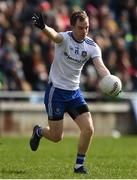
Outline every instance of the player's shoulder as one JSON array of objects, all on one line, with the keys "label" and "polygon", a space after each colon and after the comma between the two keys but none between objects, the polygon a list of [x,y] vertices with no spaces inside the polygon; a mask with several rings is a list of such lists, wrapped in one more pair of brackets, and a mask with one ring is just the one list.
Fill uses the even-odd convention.
[{"label": "player's shoulder", "polygon": [[91,46],[97,47],[97,45],[93,39],[87,36],[85,39],[85,43]]},{"label": "player's shoulder", "polygon": [[68,42],[66,41],[71,37],[71,33],[73,32],[69,31],[64,31],[66,32],[62,32],[58,33],[63,37],[64,42]]},{"label": "player's shoulder", "polygon": [[70,37],[72,37],[72,31],[66,31],[66,34]]},{"label": "player's shoulder", "polygon": [[87,44],[87,48],[92,54],[92,55],[96,54],[100,54],[98,55],[101,56],[101,49],[97,43],[91,38],[87,36],[85,39],[85,43]]},{"label": "player's shoulder", "polygon": [[63,32],[58,33],[62,35],[63,36],[67,36],[65,37],[69,36],[70,38],[72,31],[66,31],[64,32]]}]

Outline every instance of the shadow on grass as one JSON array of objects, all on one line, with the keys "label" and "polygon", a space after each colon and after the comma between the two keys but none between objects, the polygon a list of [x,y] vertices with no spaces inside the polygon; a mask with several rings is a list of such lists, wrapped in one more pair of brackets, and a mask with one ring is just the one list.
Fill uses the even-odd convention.
[{"label": "shadow on grass", "polygon": [[26,173],[26,170],[8,170],[2,169],[1,172],[3,174],[22,174]]}]

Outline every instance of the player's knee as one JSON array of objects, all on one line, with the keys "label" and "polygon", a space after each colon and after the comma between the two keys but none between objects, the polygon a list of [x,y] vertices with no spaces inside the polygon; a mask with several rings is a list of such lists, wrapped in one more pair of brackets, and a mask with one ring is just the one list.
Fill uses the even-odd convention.
[{"label": "player's knee", "polygon": [[58,142],[62,140],[63,138],[63,134],[56,134],[58,135],[54,135],[53,138],[53,142],[57,143]]},{"label": "player's knee", "polygon": [[91,129],[91,135],[95,134],[94,133],[94,126],[92,126]]},{"label": "player's knee", "polygon": [[91,137],[94,133],[94,127],[93,126],[89,126],[91,127],[87,128],[87,132]]},{"label": "player's knee", "polygon": [[92,126],[90,126],[86,128],[83,130],[83,133],[87,136],[92,136],[94,133],[94,127]]}]

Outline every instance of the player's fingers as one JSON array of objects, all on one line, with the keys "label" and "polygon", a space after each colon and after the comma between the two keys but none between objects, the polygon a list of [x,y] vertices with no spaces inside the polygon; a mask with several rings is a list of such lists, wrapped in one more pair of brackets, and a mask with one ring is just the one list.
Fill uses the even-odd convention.
[{"label": "player's fingers", "polygon": [[37,22],[37,21],[35,20],[33,21],[36,26]]},{"label": "player's fingers", "polygon": [[36,19],[32,17],[33,22],[36,27],[38,24],[37,19]]},{"label": "player's fingers", "polygon": [[34,13],[33,16],[34,17],[38,19],[39,19],[39,13]]},{"label": "player's fingers", "polygon": [[35,12],[35,16],[39,19],[42,19],[43,18],[42,13],[38,12],[36,14]]},{"label": "player's fingers", "polygon": [[38,16],[34,14],[32,17],[33,22],[36,23],[39,19],[39,17]]},{"label": "player's fingers", "polygon": [[37,18],[36,17],[32,17],[33,22],[34,21],[37,21]]},{"label": "player's fingers", "polygon": [[34,19],[33,20],[34,25],[37,25],[37,21],[38,20]]},{"label": "player's fingers", "polygon": [[41,18],[42,20],[43,17],[41,13],[39,13],[39,18]]}]

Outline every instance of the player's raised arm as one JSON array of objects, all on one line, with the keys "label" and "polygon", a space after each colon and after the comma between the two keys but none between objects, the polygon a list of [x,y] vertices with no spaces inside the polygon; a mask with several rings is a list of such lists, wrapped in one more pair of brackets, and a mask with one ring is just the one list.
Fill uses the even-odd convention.
[{"label": "player's raised arm", "polygon": [[61,43],[63,40],[63,36],[62,36],[52,28],[48,26],[44,23],[44,21],[43,17],[41,13],[34,13],[32,17],[32,19],[34,23],[34,25],[40,29],[45,33],[47,37],[56,43]]},{"label": "player's raised arm", "polygon": [[105,65],[102,59],[103,58],[97,58],[93,60],[93,62],[99,75],[102,77],[107,76],[105,75],[110,75],[110,72]]}]

